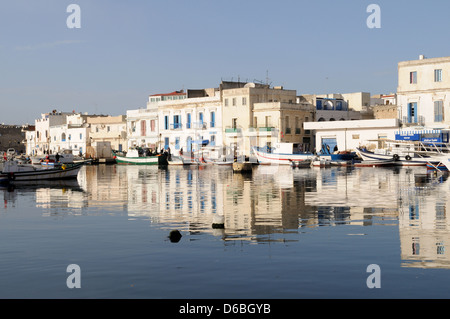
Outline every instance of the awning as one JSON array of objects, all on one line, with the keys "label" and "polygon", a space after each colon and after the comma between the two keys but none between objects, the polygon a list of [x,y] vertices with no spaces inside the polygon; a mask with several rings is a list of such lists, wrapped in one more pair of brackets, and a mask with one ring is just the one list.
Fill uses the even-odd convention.
[{"label": "awning", "polygon": [[205,145],[209,144],[209,140],[196,140],[191,142],[194,144],[198,144]]}]

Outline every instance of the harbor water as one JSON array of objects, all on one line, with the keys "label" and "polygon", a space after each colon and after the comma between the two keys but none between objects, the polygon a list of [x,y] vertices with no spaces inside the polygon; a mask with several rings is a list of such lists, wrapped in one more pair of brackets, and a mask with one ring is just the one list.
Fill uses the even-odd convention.
[{"label": "harbor water", "polygon": [[[286,166],[254,166],[252,174],[235,174],[230,167],[208,166],[193,167],[171,166],[163,169],[153,166],[87,165],[81,170],[77,180],[34,184],[29,183],[1,186],[0,193],[3,203],[0,207],[0,298],[100,298],[167,299],[226,298],[279,299],[329,298],[450,298],[450,220],[446,214],[450,189],[447,173],[433,174],[424,167],[364,168],[343,167],[294,169]],[[80,287],[68,288],[69,265],[78,265]],[[378,267],[376,287],[369,285],[373,265]],[[168,235],[177,229],[182,237],[175,240]]]}]

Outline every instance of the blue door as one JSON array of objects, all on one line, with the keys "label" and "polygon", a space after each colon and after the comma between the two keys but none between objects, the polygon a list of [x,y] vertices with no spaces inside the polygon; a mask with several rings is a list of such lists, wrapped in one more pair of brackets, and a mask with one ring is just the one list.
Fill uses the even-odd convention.
[{"label": "blue door", "polygon": [[333,153],[334,149],[337,145],[337,143],[336,138],[322,138],[322,145],[321,147],[322,153],[327,154],[329,154]]}]

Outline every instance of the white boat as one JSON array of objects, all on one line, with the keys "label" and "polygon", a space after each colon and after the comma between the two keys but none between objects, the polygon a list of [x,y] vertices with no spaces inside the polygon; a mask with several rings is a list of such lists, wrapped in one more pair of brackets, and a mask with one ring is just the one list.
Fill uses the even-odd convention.
[{"label": "white boat", "polygon": [[415,145],[411,143],[395,142],[388,142],[389,147],[384,149],[377,149],[373,151],[370,151],[364,148],[357,148],[358,153],[364,161],[386,161],[391,160],[395,161],[395,164],[399,166],[426,166],[429,162],[433,163],[437,160],[433,157],[438,154],[437,152],[423,151],[416,149]]},{"label": "white boat", "polygon": [[138,165],[168,165],[168,155],[166,154],[151,155],[149,156],[141,155],[137,149],[130,149],[125,156],[123,156],[113,152],[115,160],[117,164]]},{"label": "white boat", "polygon": [[298,161],[311,160],[317,157],[311,153],[300,153],[295,151],[294,143],[277,143],[275,147],[270,150],[266,148],[265,149],[254,147],[252,149],[257,158],[258,162],[261,164],[270,164],[287,165],[291,165],[291,161],[300,162]]},{"label": "white boat", "polygon": [[35,165],[21,164],[14,160],[7,160],[3,165],[2,171],[0,175],[0,179],[3,180],[6,178],[9,182],[14,181],[29,181],[52,180],[64,179],[77,178],[78,173],[82,166],[84,166],[80,164],[76,165],[63,165],[59,167],[52,168],[36,167]]}]

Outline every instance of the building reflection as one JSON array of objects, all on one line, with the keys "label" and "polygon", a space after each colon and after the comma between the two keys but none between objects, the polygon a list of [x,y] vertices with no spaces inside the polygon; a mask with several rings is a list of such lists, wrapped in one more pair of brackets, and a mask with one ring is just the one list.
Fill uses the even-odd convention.
[{"label": "building reflection", "polygon": [[[67,214],[122,214],[130,219],[147,219],[152,223],[169,230],[178,229],[193,235],[211,234],[231,243],[238,240],[255,242],[297,240],[299,236],[290,236],[304,229],[345,225],[363,226],[380,225],[399,226],[402,267],[450,268],[450,225],[447,215],[450,188],[447,174],[434,176],[422,168],[347,168],[343,167],[302,169],[262,165],[254,168],[252,175],[234,174],[230,167],[193,167],[173,166],[163,169],[153,166],[134,166],[100,165],[86,167],[81,170],[77,180],[8,186],[2,186],[4,208],[15,205],[20,194],[29,193],[35,196],[36,206],[42,208],[45,216],[59,216]],[[219,229],[211,227],[216,216],[223,216],[224,228]]]}]

